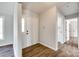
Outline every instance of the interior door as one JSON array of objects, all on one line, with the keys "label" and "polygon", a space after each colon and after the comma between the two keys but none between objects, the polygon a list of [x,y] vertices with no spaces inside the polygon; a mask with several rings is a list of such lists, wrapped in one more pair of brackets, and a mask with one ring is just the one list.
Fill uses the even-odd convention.
[{"label": "interior door", "polygon": [[24,16],[24,26],[23,39],[23,48],[27,47],[32,45],[32,24],[31,17],[29,16]]},{"label": "interior door", "polygon": [[27,17],[26,20],[26,36],[27,46],[33,45],[32,44],[32,24],[31,17]]}]

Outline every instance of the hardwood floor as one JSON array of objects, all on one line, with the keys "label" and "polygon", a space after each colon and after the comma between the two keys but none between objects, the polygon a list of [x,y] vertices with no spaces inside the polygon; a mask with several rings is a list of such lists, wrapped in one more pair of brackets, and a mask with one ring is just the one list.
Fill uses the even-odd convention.
[{"label": "hardwood floor", "polygon": [[7,45],[5,46],[1,46],[0,49],[0,57],[14,57],[13,46],[14,45]]},{"label": "hardwood floor", "polygon": [[57,51],[55,51],[51,49],[40,44],[39,43],[29,47],[23,49],[23,55],[22,53],[23,57],[79,57],[79,52],[78,43],[78,39],[76,38],[71,38],[71,39],[63,44],[58,43],[58,46],[59,50]]},{"label": "hardwood floor", "polygon": [[34,45],[23,49],[23,54],[22,52],[23,57],[53,57],[58,56],[56,55],[62,51],[55,51],[49,48],[42,45],[38,43],[39,44],[36,44]]}]

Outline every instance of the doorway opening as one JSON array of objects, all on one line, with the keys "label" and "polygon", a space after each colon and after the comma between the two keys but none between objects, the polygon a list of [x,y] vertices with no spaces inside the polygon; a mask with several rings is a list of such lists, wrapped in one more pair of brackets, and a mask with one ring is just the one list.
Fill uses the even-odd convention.
[{"label": "doorway opening", "polygon": [[[60,54],[58,54],[58,56],[65,56],[65,57],[68,57],[69,56],[69,57],[71,56],[72,57],[72,56],[79,56],[79,49],[78,49],[78,32],[77,32],[77,21],[78,19],[77,18],[66,19],[64,20],[64,24],[65,26],[64,26],[64,30],[65,32],[63,32],[64,35],[63,35],[64,38],[63,38],[63,40],[60,40],[60,42],[58,41],[58,49],[59,49],[59,51],[62,51]],[[59,33],[62,34],[61,31]],[[64,43],[61,43],[61,41]],[[62,39],[62,38],[61,38]]]},{"label": "doorway opening", "polygon": [[66,22],[67,27],[66,25],[66,27],[67,31],[66,29],[67,36],[66,43],[72,46],[74,46],[78,48],[78,37],[77,32],[78,34],[77,29],[77,18],[74,18],[65,20]]}]

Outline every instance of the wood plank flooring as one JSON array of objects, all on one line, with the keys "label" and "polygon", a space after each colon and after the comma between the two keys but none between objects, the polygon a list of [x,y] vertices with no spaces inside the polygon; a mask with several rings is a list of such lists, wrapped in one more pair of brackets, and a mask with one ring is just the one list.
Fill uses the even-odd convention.
[{"label": "wood plank flooring", "polygon": [[22,53],[23,57],[79,57],[79,50],[77,40],[76,38],[71,38],[71,39],[63,44],[60,44],[58,43],[59,50],[57,51],[55,51],[51,49],[40,44],[39,43],[29,47],[23,49],[23,55]]},{"label": "wood plank flooring", "polygon": [[0,47],[0,57],[14,57],[13,47],[12,43],[11,45],[1,46]]},{"label": "wood plank flooring", "polygon": [[22,57],[54,57],[59,53],[62,51],[55,51],[49,48],[42,45],[38,43],[39,44],[36,44],[32,46],[25,48],[21,51],[23,51],[22,55],[24,56]]}]

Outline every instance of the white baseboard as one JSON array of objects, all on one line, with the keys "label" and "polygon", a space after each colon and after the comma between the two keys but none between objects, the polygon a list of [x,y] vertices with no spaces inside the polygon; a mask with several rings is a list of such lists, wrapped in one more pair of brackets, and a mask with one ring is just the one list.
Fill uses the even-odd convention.
[{"label": "white baseboard", "polygon": [[[53,47],[41,42],[37,42],[37,43],[35,43],[29,46],[35,45],[35,44],[39,43],[53,50],[58,51],[56,50],[58,49],[54,48]],[[30,47],[28,46],[21,48],[23,49],[27,47]]]},{"label": "white baseboard", "polygon": [[22,49],[29,47],[38,43],[39,42],[35,43],[34,43],[28,46],[23,46]]},{"label": "white baseboard", "polygon": [[40,42],[39,43],[53,50],[57,51],[57,49],[50,46],[44,43]]},{"label": "white baseboard", "polygon": [[0,46],[3,46],[12,44],[14,43],[3,43],[5,44],[0,44]]}]

